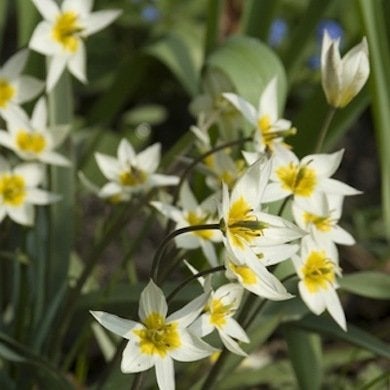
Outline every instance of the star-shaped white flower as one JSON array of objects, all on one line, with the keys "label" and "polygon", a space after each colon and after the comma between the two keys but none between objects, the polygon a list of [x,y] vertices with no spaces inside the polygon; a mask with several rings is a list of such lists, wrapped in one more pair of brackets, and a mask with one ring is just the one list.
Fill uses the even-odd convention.
[{"label": "star-shaped white flower", "polygon": [[30,120],[23,110],[20,115],[10,118],[7,124],[8,132],[0,129],[0,144],[14,151],[21,159],[28,160],[36,160],[48,164],[64,166],[68,166],[70,161],[54,150],[58,145],[62,143],[68,132],[64,127],[55,129],[49,129],[47,124],[48,120],[47,116],[47,108],[45,99],[41,97],[35,106]]},{"label": "star-shaped white flower", "polygon": [[22,72],[26,64],[28,57],[28,50],[25,49],[18,52],[8,59],[0,69],[0,116],[7,120],[9,120],[22,115],[20,105],[32,99],[42,91],[44,85],[42,81],[30,76],[22,75]]},{"label": "star-shaped white flower", "polygon": [[95,12],[91,12],[93,4],[93,0],[64,0],[60,8],[54,0],[32,0],[34,4],[44,19],[37,26],[32,35],[29,45],[30,48],[51,58],[47,78],[47,91],[51,90],[55,85],[66,67],[78,79],[83,82],[86,82],[86,56],[84,43],[84,39],[93,34],[101,30],[114,21],[120,14],[120,10],[107,10]]},{"label": "star-shaped white flower", "polygon": [[291,122],[285,119],[279,118],[278,111],[277,88],[277,79],[275,77],[268,83],[260,97],[257,109],[250,103],[243,98],[233,93],[223,93],[223,96],[233,104],[256,130],[255,135],[256,146],[258,151],[273,150],[275,144],[283,145],[284,138],[288,135],[295,134],[295,129],[291,127]]},{"label": "star-shaped white flower", "polygon": [[[162,202],[154,201],[150,203],[163,214],[176,222],[176,229],[190,226],[208,224],[214,224],[218,222],[216,219],[216,208],[217,204],[213,196],[206,199],[199,205],[187,182],[184,182],[181,188],[179,201],[180,201],[181,208],[176,207]],[[221,232],[217,230],[200,230],[180,235],[175,238],[176,245],[180,248],[187,249],[195,249],[200,247],[211,266],[218,266],[218,261],[215,249],[213,243],[222,241]]]},{"label": "star-shaped white flower", "polygon": [[309,235],[302,240],[301,256],[294,255],[292,259],[297,273],[300,279],[298,286],[301,297],[311,311],[317,315],[327,310],[330,314],[343,330],[346,330],[346,322],[345,315],[336,291],[338,286],[336,277],[341,275],[341,271],[338,265],[338,255],[337,250],[334,244],[330,242],[327,243],[323,242],[319,245]]},{"label": "star-shaped white flower", "polygon": [[222,201],[220,213],[221,224],[224,235],[224,243],[226,247],[244,262],[247,257],[248,252],[255,253],[260,253],[262,247],[268,247],[287,243],[301,237],[303,233],[300,229],[290,222],[280,217],[266,213],[261,210],[261,204],[263,193],[269,178],[271,166],[269,160],[261,158],[252,165],[247,170],[236,183],[230,195],[226,185],[223,186]]},{"label": "star-shaped white flower", "polygon": [[11,219],[20,224],[25,225],[32,225],[34,221],[34,205],[45,205],[53,202],[59,200],[58,196],[38,188],[44,179],[44,173],[43,166],[36,163],[24,163],[12,168],[6,159],[0,156],[0,222],[8,215]]},{"label": "star-shaped white flower", "polygon": [[339,48],[340,39],[332,40],[326,30],[323,36],[321,58],[321,66],[322,84],[328,103],[335,108],[343,108],[357,95],[367,81],[370,72],[368,54],[368,47],[366,38],[362,39],[361,43],[355,46],[341,59]]},{"label": "star-shaped white flower", "polygon": [[271,183],[268,184],[264,192],[263,202],[270,202],[278,200],[291,195],[295,198],[309,198],[319,192],[342,195],[355,195],[361,192],[344,183],[331,177],[338,168],[341,162],[344,150],[329,154],[317,154],[307,155],[301,160],[290,150],[283,148],[277,148],[272,157],[272,172],[270,176]]},{"label": "star-shaped white flower", "polygon": [[306,231],[318,242],[325,240],[329,240],[338,244],[353,245],[355,241],[351,234],[338,225],[342,212],[343,196],[318,193],[307,199],[301,198],[295,201],[292,205],[292,210],[295,221],[300,228]]},{"label": "star-shaped white flower", "polygon": [[100,191],[100,196],[107,199],[128,200],[133,193],[141,192],[153,187],[177,185],[179,181],[179,177],[155,173],[160,162],[161,146],[157,143],[150,146],[137,154],[132,146],[126,139],[122,139],[119,145],[116,158],[100,153],[95,153],[96,162],[103,174],[110,182],[104,185]]},{"label": "star-shaped white flower", "polygon": [[144,371],[154,366],[155,368],[158,386],[160,390],[171,390],[175,388],[173,360],[184,362],[195,361],[207,357],[216,350],[188,331],[188,327],[199,315],[207,301],[209,295],[203,294],[189,303],[181,309],[172,314],[167,316],[168,307],[164,295],[160,288],[151,280],[141,294],[139,309],[139,316],[141,323],[121,318],[115,315],[99,311],[91,311],[91,313],[99,323],[112,332],[128,340],[122,356],[121,371],[125,373],[134,373]]}]

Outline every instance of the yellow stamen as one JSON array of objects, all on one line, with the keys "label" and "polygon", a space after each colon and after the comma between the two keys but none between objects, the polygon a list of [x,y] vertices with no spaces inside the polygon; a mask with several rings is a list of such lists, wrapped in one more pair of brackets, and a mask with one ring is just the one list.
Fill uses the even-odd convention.
[{"label": "yellow stamen", "polygon": [[19,175],[7,174],[0,176],[0,195],[2,198],[2,202],[7,205],[14,206],[20,206],[24,202],[26,195],[26,188],[25,181],[23,177]]},{"label": "yellow stamen", "polygon": [[80,33],[84,30],[78,23],[78,15],[74,12],[68,11],[62,13],[58,16],[56,21],[52,30],[52,36],[55,41],[62,45],[65,50],[71,53],[76,53],[79,47]]},{"label": "yellow stamen", "polygon": [[181,345],[180,335],[179,335],[177,322],[166,323],[164,318],[158,313],[152,313],[144,320],[144,329],[138,329],[133,331],[139,338],[139,346],[142,353],[149,355],[158,355],[161,357],[165,357],[169,351],[179,348]]},{"label": "yellow stamen", "polygon": [[131,166],[128,171],[123,171],[119,176],[119,180],[121,185],[128,186],[135,186],[143,184],[147,180],[147,176],[146,173],[135,167]]},{"label": "yellow stamen", "polygon": [[215,326],[219,328],[223,327],[226,323],[227,322],[227,318],[231,316],[232,314],[232,304],[226,305],[225,305],[221,299],[215,298],[211,300],[211,303],[206,307],[206,311],[209,312],[210,316],[210,322]]},{"label": "yellow stamen", "polygon": [[333,223],[332,219],[328,216],[321,216],[313,214],[308,212],[304,212],[304,217],[303,215],[304,220],[307,225],[310,224],[314,225],[319,231],[323,232],[327,232],[331,231],[333,227]]},{"label": "yellow stamen", "polygon": [[16,138],[16,143],[19,149],[25,152],[29,152],[35,154],[40,154],[44,150],[46,145],[46,141],[43,135],[38,133],[29,132],[22,129],[17,132]]},{"label": "yellow stamen", "polygon": [[5,79],[0,79],[0,108],[6,108],[10,100],[14,97],[15,93],[15,88]]},{"label": "yellow stamen", "polygon": [[303,267],[302,266],[303,281],[310,293],[315,293],[322,289],[328,289],[334,283],[335,279],[335,265],[326,257],[326,253],[323,251],[312,251],[307,258]]},{"label": "yellow stamen", "polygon": [[314,191],[317,184],[317,178],[316,173],[313,169],[306,165],[300,167],[300,166],[291,162],[288,165],[280,167],[275,171],[277,175],[282,184],[283,188],[290,191],[295,195],[306,197],[308,197],[312,195]]}]

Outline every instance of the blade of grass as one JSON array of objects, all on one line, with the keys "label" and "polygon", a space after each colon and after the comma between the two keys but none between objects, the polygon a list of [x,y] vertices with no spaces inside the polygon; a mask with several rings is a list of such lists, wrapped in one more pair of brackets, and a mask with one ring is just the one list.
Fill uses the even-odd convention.
[{"label": "blade of grass", "polygon": [[21,0],[17,0],[17,4],[18,36],[18,46],[21,47],[26,46],[31,36],[33,30],[37,23],[38,19],[38,13],[32,1]]},{"label": "blade of grass", "polygon": [[205,47],[204,51],[205,53],[205,57],[214,50],[218,43],[219,35],[220,19],[223,8],[223,0],[208,0],[208,7],[206,28]]},{"label": "blade of grass", "polygon": [[367,37],[370,54],[371,71],[370,84],[370,88],[372,96],[372,108],[377,135],[382,171],[382,200],[383,214],[385,223],[386,235],[390,240],[390,134],[389,130],[390,116],[390,76],[389,72],[390,66],[390,52],[389,37],[387,34],[385,16],[383,10],[383,1],[373,0],[359,0],[357,3],[361,12],[363,24]]}]

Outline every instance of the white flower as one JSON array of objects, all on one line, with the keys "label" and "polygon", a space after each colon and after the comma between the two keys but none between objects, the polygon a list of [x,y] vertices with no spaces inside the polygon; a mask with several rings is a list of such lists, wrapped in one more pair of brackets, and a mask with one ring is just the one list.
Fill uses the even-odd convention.
[{"label": "white flower", "polygon": [[257,109],[250,103],[241,97],[233,93],[223,93],[223,96],[233,104],[252,125],[256,128],[255,139],[258,150],[264,152],[266,149],[273,150],[275,144],[283,145],[284,136],[295,134],[295,129],[291,127],[291,122],[285,119],[279,118],[278,111],[277,88],[277,79],[275,77],[268,83],[260,97],[258,107]]},{"label": "white flower", "polygon": [[268,184],[263,197],[263,202],[270,202],[281,199],[293,194],[294,198],[308,198],[319,192],[330,194],[345,195],[355,195],[361,192],[340,181],[330,178],[335,172],[339,166],[343,155],[343,150],[330,154],[314,154],[305,156],[300,162],[298,158],[293,152],[284,148],[277,148],[272,158],[272,172],[270,177],[271,183]]},{"label": "white flower", "polygon": [[300,279],[298,286],[300,294],[303,300],[312,312],[319,316],[326,309],[343,330],[346,330],[346,323],[345,316],[340,301],[336,292],[337,284],[336,277],[341,275],[341,271],[338,265],[338,255],[337,250],[334,244],[330,242],[326,243],[322,242],[320,247],[309,235],[302,240],[301,256],[293,256],[293,262],[297,273]]},{"label": "white flower", "polygon": [[[205,224],[217,223],[215,218],[216,212],[216,203],[213,196],[206,199],[199,205],[197,201],[189,187],[186,181],[182,186],[180,192],[180,201],[181,209],[165,203],[154,201],[150,203],[163,214],[176,222],[176,229],[182,228],[187,226],[191,226]],[[214,247],[213,242],[220,242],[222,238],[219,230],[201,230],[191,232],[177,236],[175,240],[177,247],[187,249],[195,249],[200,247],[211,266],[217,266],[219,262]]]},{"label": "white flower", "polygon": [[161,146],[157,143],[136,154],[132,146],[126,139],[122,139],[119,145],[116,158],[100,153],[95,153],[96,162],[103,174],[109,181],[100,191],[100,196],[109,199],[128,200],[133,193],[144,191],[152,187],[168,186],[178,184],[179,179],[175,176],[164,175],[155,173],[160,162]]},{"label": "white flower", "polygon": [[188,362],[198,360],[208,356],[216,350],[187,330],[188,326],[197,318],[207,301],[208,295],[204,294],[195,299],[179,310],[167,317],[167,304],[162,291],[151,280],[141,294],[139,310],[139,316],[141,323],[121,318],[111,314],[99,311],[90,311],[99,323],[112,332],[124,338],[129,340],[123,352],[121,366],[121,371],[125,373],[134,373],[144,371],[154,366],[156,371],[157,382],[160,390],[173,390],[175,386],[173,360]]},{"label": "white flower", "polygon": [[119,15],[121,11],[115,10],[107,10],[95,12],[91,12],[93,4],[93,0],[64,0],[60,8],[54,0],[32,0],[34,4],[44,19],[37,26],[32,35],[29,45],[30,48],[38,52],[51,58],[47,79],[47,91],[51,90],[55,85],[66,67],[78,79],[83,82],[86,82],[86,56],[84,43],[84,39],[93,34],[101,30],[114,21]]},{"label": "white flower", "polygon": [[236,340],[248,343],[249,339],[246,333],[233,317],[237,311],[241,302],[244,289],[240,284],[234,283],[230,283],[219,287],[216,291],[212,291],[204,310],[204,313],[192,324],[190,328],[193,332],[201,337],[206,336],[216,329],[223,343],[228,350],[236,354],[244,356],[247,355],[238,344]]},{"label": "white flower", "polygon": [[53,150],[63,141],[68,132],[64,128],[50,130],[47,126],[47,106],[44,98],[40,98],[33,110],[31,122],[23,110],[20,115],[10,118],[7,125],[9,132],[0,130],[0,144],[12,150],[21,158],[25,160],[37,160],[49,164],[65,166],[69,165],[70,161],[58,153]]},{"label": "white flower", "polygon": [[328,103],[332,106],[338,108],[345,107],[359,92],[366,82],[370,73],[368,55],[368,48],[366,38],[363,38],[360,44],[354,46],[342,59],[339,50],[339,39],[332,40],[326,30],[323,36],[321,59],[321,66],[322,84]]},{"label": "white flower", "polygon": [[40,93],[43,88],[43,82],[40,81],[30,76],[21,75],[28,58],[28,50],[25,49],[18,52],[6,61],[6,63],[0,69],[0,114],[6,121],[20,115],[21,111],[20,105],[32,99]]},{"label": "white flower", "polygon": [[26,163],[18,165],[12,169],[7,161],[0,156],[0,222],[8,215],[11,219],[20,224],[25,225],[32,225],[34,220],[34,209],[33,205],[45,205],[58,200],[58,196],[36,187],[44,180],[44,171],[42,166],[36,163]]},{"label": "white flower", "polygon": [[296,200],[292,205],[292,210],[295,221],[299,227],[311,234],[314,239],[318,242],[324,240],[329,240],[339,244],[349,245],[353,245],[355,241],[351,234],[339,226],[338,222],[341,216],[342,210],[343,196],[335,195],[329,195],[318,193],[307,199],[303,198]]},{"label": "white flower", "polygon": [[230,279],[236,279],[244,288],[258,296],[271,300],[277,301],[289,299],[293,297],[286,289],[282,283],[272,274],[265,267],[255,254],[249,252],[244,262],[237,258],[233,253],[228,250],[225,258],[226,276]]},{"label": "white flower", "polygon": [[266,247],[283,244],[301,237],[303,232],[293,224],[280,217],[271,215],[261,211],[261,202],[264,190],[268,181],[271,166],[268,160],[260,159],[252,165],[251,165],[241,178],[237,181],[230,195],[226,185],[223,186],[222,201],[222,206],[220,211],[220,215],[222,230],[224,234],[224,243],[226,247],[238,257],[241,261],[245,262],[248,252],[255,253],[261,251],[261,247]]}]

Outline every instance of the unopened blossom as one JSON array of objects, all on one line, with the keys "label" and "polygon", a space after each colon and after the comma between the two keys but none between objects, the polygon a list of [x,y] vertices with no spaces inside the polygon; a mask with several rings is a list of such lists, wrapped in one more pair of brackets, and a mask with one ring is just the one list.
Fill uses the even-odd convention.
[{"label": "unopened blossom", "polygon": [[34,205],[46,205],[58,200],[58,196],[50,193],[41,189],[37,188],[44,180],[44,171],[42,166],[36,163],[28,163],[20,164],[12,168],[6,159],[0,156],[0,223],[7,215],[13,220],[19,224],[26,225],[32,225],[34,221]]},{"label": "unopened blossom", "polygon": [[101,30],[114,21],[120,14],[120,10],[107,10],[92,12],[93,0],[64,0],[59,7],[56,1],[52,0],[32,0],[34,4],[44,19],[38,24],[33,33],[29,45],[30,48],[50,58],[50,61],[47,78],[47,91],[51,90],[55,85],[66,67],[77,79],[86,83],[86,52],[84,44],[84,40],[91,35]]},{"label": "unopened blossom", "polygon": [[103,175],[110,181],[102,187],[98,195],[103,198],[110,199],[129,200],[132,194],[144,191],[153,187],[169,186],[178,184],[179,179],[175,176],[166,175],[155,173],[160,162],[161,150],[161,146],[157,143],[150,146],[137,154],[132,146],[126,139],[122,139],[117,150],[117,158],[101,153],[95,153],[96,162]]},{"label": "unopened blossom", "polygon": [[64,139],[68,133],[67,129],[63,128],[48,128],[48,118],[46,102],[44,98],[40,98],[34,108],[31,119],[30,120],[23,110],[18,116],[10,118],[7,125],[9,131],[0,130],[0,144],[5,147],[12,150],[23,160],[34,160],[49,164],[65,166],[69,165],[70,161],[54,150]]},{"label": "unopened blossom", "polygon": [[188,328],[198,316],[204,307],[208,298],[207,294],[203,294],[172,314],[167,316],[168,308],[164,295],[160,288],[151,280],[141,294],[139,309],[139,316],[141,323],[119,317],[115,315],[100,311],[91,311],[91,313],[100,324],[110,331],[128,340],[122,355],[121,368],[122,373],[135,373],[147,370],[154,366],[156,374],[159,390],[173,390],[175,385],[173,360],[184,362],[196,361],[208,356],[216,350],[210,346],[198,337],[189,332]]},{"label": "unopened blossom", "polygon": [[[206,199],[199,204],[186,181],[181,187],[179,200],[181,207],[176,207],[162,202],[154,201],[150,203],[163,214],[176,222],[176,229],[191,226],[210,224],[214,224],[218,222],[216,217],[217,209],[217,204],[213,196]],[[201,248],[210,265],[217,266],[219,262],[215,251],[214,244],[222,240],[221,234],[219,230],[199,230],[179,235],[175,239],[176,244],[179,248],[188,249],[192,249]]]},{"label": "unopened blossom", "polygon": [[24,49],[18,52],[8,59],[0,69],[0,116],[7,120],[9,120],[22,115],[20,105],[32,99],[42,91],[44,85],[42,81],[30,76],[22,75],[23,70],[25,67],[28,57],[28,50]]},{"label": "unopened blossom", "polygon": [[326,309],[343,330],[346,330],[346,321],[343,309],[336,291],[338,286],[337,277],[341,277],[341,271],[338,265],[338,255],[337,250],[334,244],[330,242],[327,243],[323,242],[320,245],[310,237],[308,236],[302,240],[301,256],[294,255],[292,258],[296,271],[300,279],[298,286],[301,298],[314,314],[321,315]]},{"label": "unopened blossom", "polygon": [[271,166],[269,161],[265,159],[260,159],[251,165],[247,170],[239,179],[234,186],[230,194],[226,185],[223,186],[222,201],[220,212],[221,228],[224,235],[224,245],[240,259],[245,262],[248,252],[256,253],[263,246],[268,246],[284,244],[301,237],[303,232],[292,223],[280,217],[269,214],[261,210],[261,204],[264,190],[269,178]]},{"label": "unopened blossom", "polygon": [[307,199],[301,198],[292,204],[292,210],[295,221],[298,226],[309,233],[316,241],[328,240],[338,244],[353,245],[355,241],[351,234],[338,225],[342,212],[343,196],[318,193]]},{"label": "unopened blossom", "polygon": [[317,154],[307,155],[301,160],[290,150],[283,148],[278,148],[272,157],[272,172],[270,176],[270,182],[265,190],[263,198],[264,202],[270,202],[282,199],[288,196],[294,196],[294,199],[299,198],[309,198],[319,192],[330,194],[343,195],[355,195],[361,192],[344,183],[331,177],[338,168],[341,162],[344,150],[329,154]]},{"label": "unopened blossom", "polygon": [[273,150],[275,144],[283,145],[284,137],[295,134],[296,130],[292,127],[291,122],[285,119],[279,118],[278,111],[277,84],[277,78],[275,77],[268,83],[260,97],[257,109],[250,103],[243,98],[233,93],[223,93],[223,96],[233,104],[256,130],[254,140],[255,140],[258,151]]},{"label": "unopened blossom", "polygon": [[239,345],[237,341],[248,343],[249,339],[245,331],[233,317],[236,313],[240,305],[244,289],[239,283],[228,283],[211,292],[208,300],[203,312],[199,318],[192,324],[190,329],[196,334],[203,337],[217,330],[219,336],[222,342],[229,351],[239,355],[246,356],[246,354]]},{"label": "unopened blossom", "polygon": [[341,58],[339,49],[340,39],[331,39],[326,30],[323,36],[321,56],[321,66],[322,84],[328,103],[335,108],[343,108],[357,95],[367,81],[370,72],[368,54],[368,47],[366,38],[363,38],[361,42],[350,50]]}]

